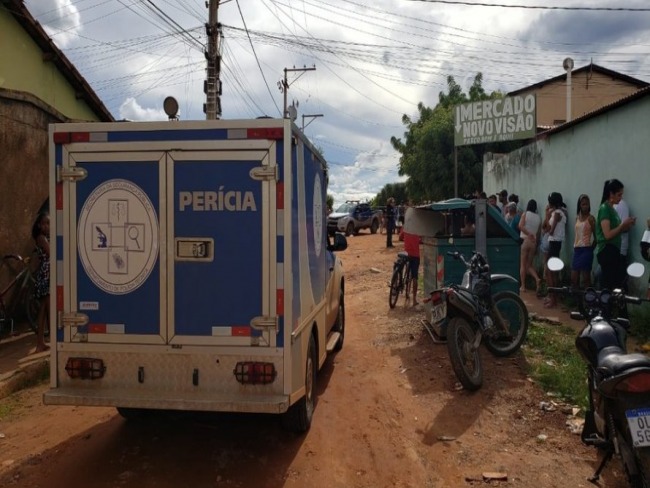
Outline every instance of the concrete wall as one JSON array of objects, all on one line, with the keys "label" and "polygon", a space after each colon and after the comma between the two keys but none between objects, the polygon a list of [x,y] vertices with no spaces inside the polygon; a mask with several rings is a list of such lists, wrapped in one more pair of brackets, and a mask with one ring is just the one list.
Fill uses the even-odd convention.
[{"label": "concrete wall", "polygon": [[486,154],[483,177],[484,189],[488,195],[505,189],[520,196],[520,205],[525,206],[530,198],[536,199],[541,216],[550,192],[557,191],[563,195],[569,214],[566,243],[563,247],[562,256],[565,262],[569,262],[572,250],[577,199],[581,193],[589,194],[592,204],[592,214],[596,215],[601,199],[604,182],[611,178],[618,178],[625,186],[624,199],[628,202],[631,214],[638,217],[637,223],[630,233],[630,250],[633,260],[644,262],[639,254],[639,242],[645,227],[645,220],[650,217],[650,164],[650,94],[542,139],[517,151],[501,157]]},{"label": "concrete wall", "polygon": [[53,63],[44,60],[42,51],[29,35],[6,10],[0,8],[0,66],[0,88],[15,90],[31,93],[69,118],[78,120],[91,121],[97,121],[98,117],[88,106],[83,99],[78,99],[73,88]]},{"label": "concrete wall", "polygon": [[35,216],[48,195],[48,124],[63,121],[64,117],[42,103],[37,99],[28,95],[0,90],[0,168],[0,255],[15,253],[30,255],[34,245],[31,235],[31,229]]}]

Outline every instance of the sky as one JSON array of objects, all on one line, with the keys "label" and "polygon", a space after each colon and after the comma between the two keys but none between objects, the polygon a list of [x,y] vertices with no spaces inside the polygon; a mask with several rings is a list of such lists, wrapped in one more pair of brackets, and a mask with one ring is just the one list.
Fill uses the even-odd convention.
[{"label": "sky", "polygon": [[[316,68],[305,72],[287,72],[287,102],[297,107],[296,123],[325,156],[330,168],[329,189],[337,205],[347,200],[371,200],[386,184],[406,181],[399,173],[399,153],[392,148],[391,137],[404,138],[403,115],[416,119],[418,103],[434,108],[440,92],[445,92],[449,75],[467,92],[476,74],[482,72],[484,90],[510,92],[564,73],[563,60],[571,56],[577,69],[591,62],[650,83],[650,2],[644,0],[249,0],[221,0],[217,14],[222,27],[222,119],[243,119],[261,116],[282,117],[284,99],[279,87],[285,68]],[[162,108],[165,97],[174,96],[180,105],[180,120],[203,120],[207,8],[205,0],[25,0],[28,9],[82,74],[116,119],[151,121],[168,119]]]}]

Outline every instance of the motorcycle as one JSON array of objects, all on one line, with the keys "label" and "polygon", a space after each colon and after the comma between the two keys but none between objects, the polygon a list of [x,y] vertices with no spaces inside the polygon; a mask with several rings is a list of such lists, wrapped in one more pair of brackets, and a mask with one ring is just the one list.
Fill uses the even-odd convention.
[{"label": "motorcycle", "polygon": [[[571,296],[577,299],[579,311],[571,312],[571,318],[584,321],[585,325],[575,340],[576,349],[587,365],[589,403],[581,436],[582,443],[604,450],[605,455],[589,482],[597,482],[603,470],[615,454],[621,459],[630,486],[634,488],[650,488],[650,358],[641,353],[628,353],[626,347],[627,332],[630,326],[630,321],[617,315],[630,304],[640,304],[643,300],[637,297],[627,295],[621,290],[593,289],[577,290],[566,287],[549,287],[549,291]],[[628,276],[639,277],[643,275],[645,269],[641,263],[633,263],[628,268]],[[551,258],[547,264],[551,272],[563,269],[563,262],[557,258]]]},{"label": "motorcycle", "polygon": [[525,305],[517,293],[510,291],[500,291],[493,294],[492,289],[494,284],[505,281],[518,282],[515,278],[506,274],[490,274],[490,268],[482,254],[475,250],[469,261],[459,252],[446,253],[465,265],[466,269],[461,284],[454,284],[431,292],[429,300],[432,307],[430,316],[433,323],[439,325],[446,322],[447,347],[453,369],[459,381],[465,389],[474,391],[480,388],[483,382],[483,371],[479,351],[482,341],[493,355],[500,357],[508,356],[519,350],[526,337],[529,324],[528,312]]}]

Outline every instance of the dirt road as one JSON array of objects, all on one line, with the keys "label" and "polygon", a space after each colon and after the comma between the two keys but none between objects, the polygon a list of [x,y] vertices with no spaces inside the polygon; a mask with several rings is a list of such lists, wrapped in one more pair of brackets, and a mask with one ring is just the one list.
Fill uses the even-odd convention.
[{"label": "dirt road", "polygon": [[[110,408],[44,407],[39,400],[46,386],[29,389],[4,400],[0,410],[0,486],[88,488],[97,487],[193,487],[385,487],[442,488],[486,485],[482,475],[493,472],[507,477],[507,481],[490,481],[488,486],[513,486],[525,488],[570,488],[594,486],[585,481],[597,465],[597,452],[582,446],[577,435],[569,434],[562,411],[544,412],[539,403],[550,399],[527,378],[525,356],[497,360],[485,353],[485,383],[476,394],[457,389],[444,344],[435,346],[420,324],[424,312],[400,304],[393,310],[389,310],[387,283],[395,254],[401,248],[385,249],[385,236],[364,234],[348,238],[349,248],[341,254],[346,272],[347,329],[343,351],[329,359],[319,376],[317,405],[312,429],[304,436],[294,436],[282,431],[276,417],[245,415],[197,415],[154,418],[143,424],[127,423]],[[622,488],[626,486],[618,465],[614,463],[603,475],[601,488]]]}]

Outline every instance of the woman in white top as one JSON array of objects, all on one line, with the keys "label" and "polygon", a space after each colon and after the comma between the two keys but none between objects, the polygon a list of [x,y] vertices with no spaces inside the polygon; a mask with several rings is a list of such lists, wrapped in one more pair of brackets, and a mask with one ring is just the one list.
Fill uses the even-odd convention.
[{"label": "woman in white top", "polygon": [[[547,218],[543,224],[547,226],[549,234],[549,257],[559,257],[563,241],[565,240],[567,217],[566,206],[563,201],[561,193],[553,192],[548,197]],[[555,306],[557,302],[554,294],[549,293],[544,305],[547,309]],[[546,268],[547,274],[547,282],[549,287],[555,287],[555,274]]]},{"label": "woman in white top", "polygon": [[536,200],[532,199],[528,201],[526,211],[522,215],[519,224],[520,236],[523,241],[521,246],[520,271],[520,292],[525,292],[525,281],[528,273],[535,279],[536,285],[536,289],[539,290],[541,280],[533,264],[533,261],[536,253],[541,223],[541,219],[537,212],[537,205]]}]

